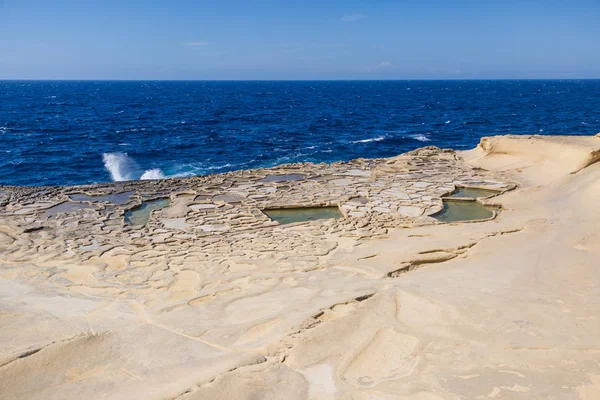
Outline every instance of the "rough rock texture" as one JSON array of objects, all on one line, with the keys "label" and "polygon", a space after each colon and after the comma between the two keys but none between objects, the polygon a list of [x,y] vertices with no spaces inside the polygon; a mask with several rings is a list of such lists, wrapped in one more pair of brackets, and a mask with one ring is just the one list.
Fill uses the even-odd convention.
[{"label": "rough rock texture", "polygon": [[[120,183],[82,187],[0,188],[0,399],[29,399],[366,399],[600,399],[600,276],[598,272],[600,252],[600,189],[599,138],[545,137],[486,137],[477,149],[461,154],[429,147],[393,158],[329,164],[300,164],[187,179]],[[459,186],[495,189],[505,193],[486,202],[502,205],[502,213],[488,222],[441,224],[429,216],[442,208],[441,197]],[[283,225],[270,221],[260,210],[276,206],[339,205],[345,218]],[[123,214],[148,199],[170,197],[170,206],[153,212],[145,226],[126,225]]]}]

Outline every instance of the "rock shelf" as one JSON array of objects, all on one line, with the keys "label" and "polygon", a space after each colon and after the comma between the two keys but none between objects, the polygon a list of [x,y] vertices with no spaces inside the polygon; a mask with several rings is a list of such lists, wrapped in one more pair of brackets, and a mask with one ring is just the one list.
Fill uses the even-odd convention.
[{"label": "rock shelf", "polygon": [[[515,185],[490,172],[469,167],[452,151],[428,147],[388,159],[365,159],[329,164],[290,164],[268,169],[238,171],[210,176],[154,181],[137,181],[75,187],[2,187],[5,205],[0,212],[0,225],[5,226],[0,262],[47,272],[35,276],[56,286],[84,293],[108,296],[122,295],[144,298],[144,290],[177,284],[178,271],[192,269],[199,273],[250,270],[267,260],[276,271],[312,269],[316,260],[336,248],[338,237],[372,237],[386,234],[390,228],[438,224],[432,215],[442,210],[442,197],[460,187],[476,187],[499,191],[511,190]],[[338,206],[344,217],[282,225],[271,220],[260,210],[287,207],[311,207]],[[134,212],[152,199],[170,198],[170,205],[148,212],[146,223],[128,224]],[[74,273],[62,264],[77,265],[89,264],[87,273]],[[211,292],[207,290],[193,295],[203,297]],[[126,288],[136,287],[135,294]]]},{"label": "rock shelf", "polygon": [[[0,398],[33,400],[97,398],[110,399],[242,400],[253,399],[499,399],[600,399],[598,259],[599,255],[600,141],[599,137],[535,136],[484,137],[476,149],[459,152],[428,147],[388,159],[365,159],[329,164],[297,164],[184,179],[125,182],[73,187],[0,187]],[[492,219],[475,223],[442,223],[436,219],[445,204],[501,207],[502,211]],[[271,209],[308,208],[317,206],[338,209],[342,217],[280,224],[262,212]],[[128,224],[132,212],[149,211],[154,201],[162,201],[166,207],[146,212],[147,224]]]},{"label": "rock shelf", "polygon": [[[453,151],[429,147],[388,159],[365,159],[329,164],[304,163],[284,165],[269,169],[238,171],[211,176],[155,181],[138,181],[76,187],[1,187],[6,205],[0,212],[0,221],[20,232],[42,224],[47,228],[40,244],[32,236],[22,241],[17,237],[3,254],[14,261],[26,259],[27,248],[44,249],[45,244],[62,249],[80,261],[90,257],[86,250],[93,240],[101,248],[110,246],[116,240],[122,243],[125,254],[146,246],[164,245],[162,252],[177,253],[183,248],[214,248],[220,257],[227,257],[232,240],[241,245],[247,241],[257,255],[277,243],[280,250],[310,254],[313,250],[328,245],[314,239],[319,231],[354,236],[384,234],[388,228],[437,223],[431,216],[442,210],[442,197],[454,191],[456,187],[473,187],[501,192],[514,188],[514,184],[504,181],[495,174],[466,166]],[[307,236],[281,231],[288,229],[271,220],[260,210],[287,207],[311,207],[334,206],[340,208],[344,218],[306,223],[302,229],[314,232]],[[171,206],[152,212],[146,224],[128,226],[125,216],[127,210],[138,208],[148,200],[166,196],[171,198]]]}]

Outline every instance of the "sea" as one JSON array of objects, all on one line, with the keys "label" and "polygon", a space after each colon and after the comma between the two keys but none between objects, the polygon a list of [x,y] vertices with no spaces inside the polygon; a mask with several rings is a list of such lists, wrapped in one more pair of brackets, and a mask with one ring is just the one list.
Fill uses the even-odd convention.
[{"label": "sea", "polygon": [[600,132],[600,80],[454,80],[450,81],[0,81],[0,185],[69,185],[201,175],[305,161],[326,163],[363,157],[368,158],[389,157],[424,146],[435,146],[460,150],[475,147],[482,136],[513,134],[569,135],[594,135]]}]

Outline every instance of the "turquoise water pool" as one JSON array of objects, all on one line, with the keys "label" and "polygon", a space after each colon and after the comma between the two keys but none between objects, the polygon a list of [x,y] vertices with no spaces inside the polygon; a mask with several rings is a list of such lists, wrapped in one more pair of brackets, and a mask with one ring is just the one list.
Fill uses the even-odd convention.
[{"label": "turquoise water pool", "polygon": [[148,221],[152,212],[153,211],[162,209],[168,207],[170,204],[170,200],[166,198],[162,199],[158,199],[143,202],[139,207],[129,210],[125,211],[125,223],[133,225],[145,225]]},{"label": "turquoise water pool", "polygon": [[262,210],[271,220],[279,222],[281,224],[286,224],[324,219],[337,219],[343,217],[343,216],[338,207],[307,207],[303,208],[294,208],[276,209]]}]

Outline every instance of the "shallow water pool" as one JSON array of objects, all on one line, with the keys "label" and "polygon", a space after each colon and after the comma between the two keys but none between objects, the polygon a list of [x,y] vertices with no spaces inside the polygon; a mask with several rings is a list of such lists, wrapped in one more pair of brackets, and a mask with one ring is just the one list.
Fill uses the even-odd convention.
[{"label": "shallow water pool", "polygon": [[302,180],[304,179],[304,175],[300,174],[284,174],[280,175],[269,175],[267,176],[263,179],[258,182],[275,182],[296,181]]},{"label": "shallow water pool", "polygon": [[152,212],[153,211],[162,209],[167,207],[170,205],[170,201],[167,197],[162,199],[159,199],[142,202],[140,206],[125,212],[125,223],[133,225],[145,225],[148,221]]},{"label": "shallow water pool", "polygon": [[490,219],[494,214],[493,209],[482,205],[476,201],[443,201],[443,210],[432,216],[442,222],[448,222],[471,221]]},{"label": "shallow water pool", "polygon": [[60,213],[72,213],[84,209],[93,209],[94,207],[90,205],[86,204],[76,203],[69,202],[67,201],[54,206],[50,208],[45,211],[45,216],[50,217]]},{"label": "shallow water pool", "polygon": [[487,189],[472,188],[458,187],[455,192],[451,193],[448,197],[472,198],[474,199],[482,197],[488,197],[493,195],[497,195],[501,192],[499,191]]},{"label": "shallow water pool", "polygon": [[281,224],[286,224],[324,219],[337,219],[343,216],[338,207],[301,207],[297,208],[287,208],[262,210],[271,220],[279,222]]},{"label": "shallow water pool", "polygon": [[125,192],[106,195],[94,196],[89,196],[86,194],[73,194],[68,197],[73,201],[82,202],[103,202],[112,204],[117,205],[121,205],[125,204],[130,201],[135,192],[131,191],[129,192]]}]

